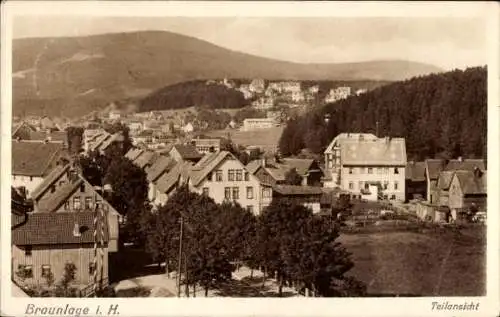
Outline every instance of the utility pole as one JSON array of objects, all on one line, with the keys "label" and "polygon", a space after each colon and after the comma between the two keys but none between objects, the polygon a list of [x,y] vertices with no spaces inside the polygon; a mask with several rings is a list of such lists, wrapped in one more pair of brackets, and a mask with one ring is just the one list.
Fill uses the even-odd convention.
[{"label": "utility pole", "polygon": [[376,121],[376,137],[379,137],[379,123],[380,122]]},{"label": "utility pole", "polygon": [[180,228],[179,247],[178,265],[177,272],[177,297],[180,297],[181,291],[181,285],[180,287],[181,281],[181,273],[182,265],[181,267],[182,261],[182,252],[183,232],[183,218],[181,215],[180,220]]}]

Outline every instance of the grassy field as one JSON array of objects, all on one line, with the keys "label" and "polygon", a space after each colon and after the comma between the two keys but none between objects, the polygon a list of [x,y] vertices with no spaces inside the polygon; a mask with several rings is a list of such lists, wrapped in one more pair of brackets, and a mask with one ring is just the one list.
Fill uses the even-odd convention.
[{"label": "grassy field", "polygon": [[367,284],[369,295],[450,296],[481,296],[485,294],[486,284],[486,247],[485,228],[476,227],[461,230],[459,234],[455,234],[449,230],[438,232],[431,231],[426,233],[400,232],[373,233],[367,234],[342,234],[340,240],[352,255],[355,266],[350,273],[354,276]]},{"label": "grassy field", "polygon": [[276,150],[282,133],[285,127],[274,127],[276,128],[263,129],[252,131],[224,130],[216,130],[204,133],[209,136],[216,137],[228,137],[228,132],[234,143],[246,146],[251,145],[258,146],[262,148],[266,151],[274,151]]}]

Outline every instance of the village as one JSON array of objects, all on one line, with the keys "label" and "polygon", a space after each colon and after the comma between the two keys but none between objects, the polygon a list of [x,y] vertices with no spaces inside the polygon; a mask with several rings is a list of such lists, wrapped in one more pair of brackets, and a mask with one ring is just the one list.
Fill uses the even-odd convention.
[{"label": "village", "polygon": [[[405,138],[369,133],[340,133],[332,139],[321,156],[307,155],[284,157],[280,154],[276,138],[270,136],[289,120],[288,114],[273,110],[279,102],[286,101],[289,107],[315,99],[318,87],[313,85],[304,92],[296,82],[271,82],[265,87],[263,80],[253,80],[250,84],[237,87],[226,78],[222,83],[243,93],[246,99],[253,98],[252,108],[266,111],[266,118],[245,118],[240,123],[232,119],[225,128],[212,135],[206,128],[207,123],[185,115],[167,114],[157,111],[127,114],[114,107],[108,107],[107,113],[74,121],[53,119],[48,117],[16,118],[13,123],[12,138],[12,279],[15,287],[25,293],[54,288],[54,281],[63,280],[65,286],[74,285],[74,296],[96,296],[98,289],[112,286],[115,292],[140,286],[146,289],[146,296],[189,296],[189,292],[181,295],[177,275],[166,274],[148,275],[120,280],[114,272],[120,270],[119,254],[135,243],[122,232],[128,218],[110,199],[118,189],[103,181],[100,186],[93,185],[77,162],[85,157],[92,161],[111,150],[122,149],[122,156],[146,174],[148,210],[153,214],[163,207],[183,185],[191,192],[211,198],[216,204],[234,202],[257,217],[276,200],[285,199],[307,207],[317,217],[332,217],[334,222],[342,223],[341,231],[350,232],[427,226],[451,227],[468,223],[483,226],[486,219],[487,180],[485,160],[462,157],[408,161]],[[366,92],[360,89],[352,93],[350,87],[337,87],[328,93],[325,102],[333,102]],[[249,278],[250,269],[243,267],[232,274],[234,280]],[[265,282],[277,289],[277,281],[270,276]],[[70,127],[79,127],[80,137],[68,132]],[[288,290],[296,296],[305,296],[289,285]],[[352,208],[339,209],[339,204],[346,201]],[[269,139],[268,144],[263,144],[263,139]],[[113,131],[110,126],[121,127]]]}]

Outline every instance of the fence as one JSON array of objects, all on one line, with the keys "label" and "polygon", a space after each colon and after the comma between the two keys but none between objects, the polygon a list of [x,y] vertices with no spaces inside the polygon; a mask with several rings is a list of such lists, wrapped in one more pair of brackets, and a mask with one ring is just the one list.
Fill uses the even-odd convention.
[{"label": "fence", "polygon": [[[17,278],[12,278],[12,282],[29,296],[32,297],[89,297],[94,296],[94,284],[84,285],[70,285],[67,290],[62,289],[59,285],[50,285],[50,286],[45,283],[26,283],[21,280]],[[103,279],[101,284],[103,289],[108,288],[108,279]]]}]

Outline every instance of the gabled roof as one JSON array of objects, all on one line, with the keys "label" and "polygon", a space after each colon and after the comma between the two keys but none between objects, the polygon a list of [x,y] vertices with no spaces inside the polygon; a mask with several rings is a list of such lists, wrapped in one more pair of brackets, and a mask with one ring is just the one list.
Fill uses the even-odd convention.
[{"label": "gabled roof", "polygon": [[99,147],[101,150],[105,150],[114,142],[120,142],[124,140],[124,138],[122,134],[120,133],[115,133],[115,134],[108,136],[102,143]]},{"label": "gabled roof", "polygon": [[178,144],[177,144],[173,146],[184,160],[186,160],[199,159],[203,157],[203,155],[197,151],[196,147],[192,145]]},{"label": "gabled roof", "polygon": [[335,137],[330,143],[329,145],[324,152],[325,153],[330,153],[333,151],[333,147],[336,145],[340,145],[342,142],[350,140],[376,140],[377,138],[374,134],[368,133],[341,133]]},{"label": "gabled roof", "polygon": [[141,149],[136,148],[132,148],[126,153],[125,157],[132,161],[134,161],[138,156],[142,154],[143,150]]},{"label": "gabled roof", "polygon": [[451,184],[452,179],[454,174],[454,171],[441,171],[438,177],[437,188],[443,190],[448,190]]},{"label": "gabled roof", "polygon": [[303,175],[307,174],[315,160],[311,159],[290,158],[284,158],[280,160],[280,164],[282,162],[283,164],[287,166],[291,169],[295,168],[298,174]]},{"label": "gabled roof", "polygon": [[406,165],[406,153],[405,138],[382,138],[375,140],[347,140],[340,145],[341,151],[341,161],[343,165],[374,165],[383,166]]},{"label": "gabled roof", "polygon": [[49,133],[45,132],[37,131],[33,131],[35,132],[30,132],[29,139],[30,140],[39,141],[43,141],[48,139],[52,142],[62,142],[67,143],[68,139],[67,132],[63,131],[54,131]]},{"label": "gabled roof", "polygon": [[156,185],[159,192],[164,193],[168,192],[173,186],[177,184],[181,176],[185,176],[189,173],[189,169],[193,166],[190,162],[179,162],[168,172],[163,174],[157,181]]},{"label": "gabled roof", "polygon": [[63,143],[51,143],[24,141],[16,141],[12,143],[12,175],[19,175],[41,177],[47,175],[50,171],[49,166],[61,157],[63,150]]},{"label": "gabled roof", "polygon": [[38,210],[41,212],[52,212],[64,204],[68,197],[76,191],[83,182],[81,178],[76,179],[78,180],[68,182],[61,187],[56,190],[56,192],[47,199],[41,200],[38,205]]},{"label": "gabled roof", "polygon": [[[220,151],[220,152],[208,154],[197,164],[192,168],[190,176],[193,186],[196,186],[211,172],[225,159],[229,156],[231,159],[237,160],[234,155],[227,151]],[[244,165],[240,163],[242,166],[244,169]]]},{"label": "gabled roof", "polygon": [[322,187],[308,186],[283,185],[276,185],[272,187],[274,191],[282,195],[292,196],[306,196],[315,195],[320,196],[324,194]]},{"label": "gabled roof", "polygon": [[476,176],[473,171],[461,170],[454,172],[460,184],[462,191],[463,195],[487,195],[487,182],[486,171],[482,171],[483,173],[481,177]]},{"label": "gabled roof", "polygon": [[246,166],[247,171],[252,174],[255,174],[262,165],[262,163],[260,159],[256,159],[258,160],[254,160],[248,163]]},{"label": "gabled roof", "polygon": [[[36,245],[67,244],[93,243],[94,239],[93,235],[94,229],[94,212],[90,211],[84,211],[80,212],[37,213],[32,213],[28,215],[26,223],[11,231],[12,245]],[[80,236],[74,236],[75,223],[79,226]],[[108,230],[104,230],[104,235],[103,239],[105,242],[109,241],[109,237]],[[17,218],[21,216],[13,215],[13,223],[19,222]],[[100,231],[98,230],[98,238],[100,238]],[[105,219],[107,228],[107,220]]]},{"label": "gabled roof", "polygon": [[438,177],[440,172],[444,169],[444,160],[440,159],[426,159],[425,162],[426,168],[426,172],[431,180],[437,180]]},{"label": "gabled roof", "polygon": [[424,161],[420,162],[408,162],[406,168],[405,174],[405,178],[412,181],[417,182],[426,180],[425,173],[425,171],[426,165]]},{"label": "gabled roof", "polygon": [[483,171],[485,170],[485,167],[484,160],[480,159],[472,159],[458,160],[454,159],[449,161],[445,168],[446,171],[458,170],[462,170],[473,171],[476,167]]},{"label": "gabled roof", "polygon": [[134,164],[139,167],[142,168],[149,164],[153,164],[159,154],[156,153],[151,151],[145,151],[142,153],[135,159]]},{"label": "gabled roof", "polygon": [[60,176],[70,168],[70,164],[66,164],[64,165],[59,165],[55,168],[47,175],[42,182],[31,194],[32,199],[37,200],[40,196],[42,194],[55,182],[60,178]]},{"label": "gabled roof", "polygon": [[176,163],[172,158],[166,156],[160,155],[153,165],[149,168],[147,170],[147,178],[148,182],[154,182],[164,173],[169,171]]}]

